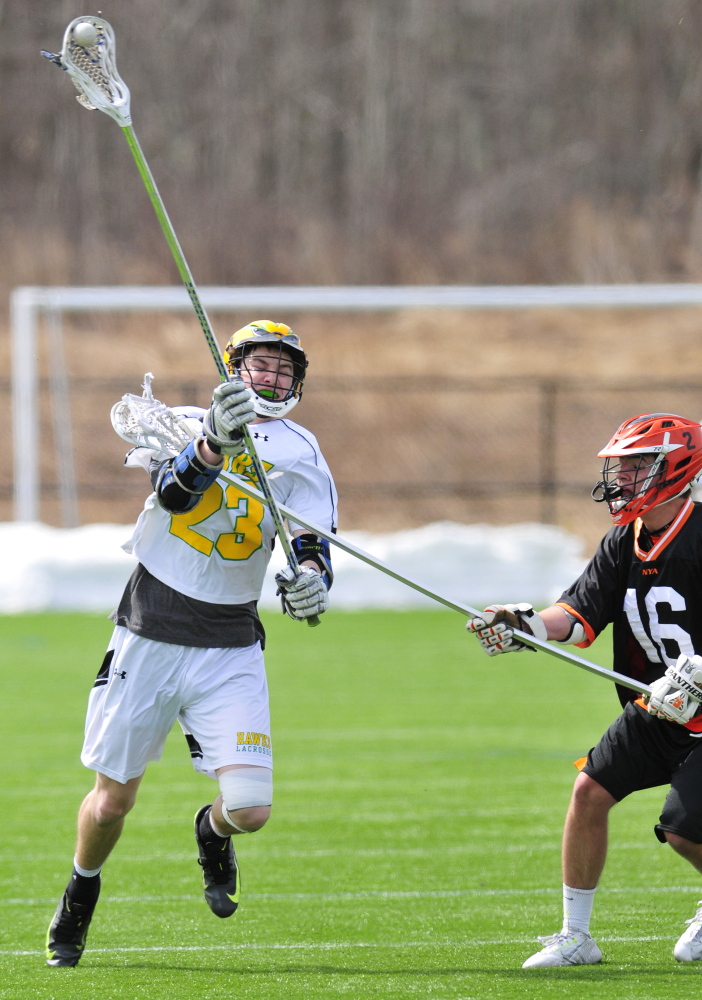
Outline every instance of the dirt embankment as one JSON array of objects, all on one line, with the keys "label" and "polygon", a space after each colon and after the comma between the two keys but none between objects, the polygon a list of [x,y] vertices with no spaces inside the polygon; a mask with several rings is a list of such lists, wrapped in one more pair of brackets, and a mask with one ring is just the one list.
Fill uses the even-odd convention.
[{"label": "dirt embankment", "polygon": [[[491,312],[409,310],[386,315],[313,314],[284,317],[300,334],[311,361],[304,398],[294,417],[317,434],[340,487],[342,529],[393,530],[437,520],[501,523],[549,519],[583,536],[590,551],[609,524],[606,512],[588,498],[601,464],[595,454],[623,419],[638,412],[666,409],[702,419],[702,311],[694,309],[660,310],[547,310]],[[138,392],[144,371],[156,374],[155,393],[168,403],[194,402],[204,406],[216,381],[212,362],[195,321],[182,316],[65,318],[65,336],[81,521],[129,522],[138,514],[147,485],[138,471],[122,469],[124,449],[109,425],[109,407],[124,391]],[[39,404],[42,414],[42,520],[61,524],[48,386],[44,379]],[[213,317],[220,341],[250,316]],[[51,350],[44,339],[39,352],[41,373],[48,376]],[[10,487],[0,498],[0,518],[12,517]],[[12,461],[8,434],[0,447],[5,462]],[[9,371],[8,340],[0,341],[5,371]],[[9,385],[0,403],[9,422]]]}]

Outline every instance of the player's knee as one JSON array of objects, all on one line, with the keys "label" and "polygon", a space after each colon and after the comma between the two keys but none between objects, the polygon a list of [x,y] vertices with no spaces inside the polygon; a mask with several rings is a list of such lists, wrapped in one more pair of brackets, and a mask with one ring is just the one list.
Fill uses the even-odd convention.
[{"label": "player's knee", "polygon": [[116,794],[106,790],[96,791],[93,807],[94,819],[98,826],[109,826],[125,817],[134,805],[135,796]]},{"label": "player's knee", "polygon": [[685,839],[678,835],[669,831],[664,831],[664,835],[667,842],[671,847],[679,853],[683,852],[687,843],[688,843]]},{"label": "player's knee", "polygon": [[131,779],[125,783],[121,783],[98,772],[95,785],[86,802],[89,802],[93,817],[98,826],[109,826],[122,819],[134,806],[141,778]]},{"label": "player's knee", "polygon": [[244,832],[251,833],[255,832],[261,829],[269,819],[271,811],[271,806],[257,806],[233,811],[227,810],[230,825],[235,825],[235,828]]},{"label": "player's knee", "polygon": [[668,844],[678,853],[685,858],[702,856],[702,844],[696,843],[675,833],[668,831],[663,831]]},{"label": "player's knee", "polygon": [[606,812],[617,802],[613,796],[601,785],[587,774],[581,772],[576,780],[571,797],[571,808],[579,812],[593,813]]},{"label": "player's knee", "polygon": [[142,776],[130,779],[126,783],[119,782],[98,772],[94,786],[84,804],[91,812],[94,820],[98,826],[109,826],[125,817],[134,806]]},{"label": "player's knee", "polygon": [[219,775],[219,782],[222,799],[222,817],[225,822],[238,832],[254,832],[262,828],[270,816],[272,797],[272,773],[270,769],[260,766],[230,768]]}]

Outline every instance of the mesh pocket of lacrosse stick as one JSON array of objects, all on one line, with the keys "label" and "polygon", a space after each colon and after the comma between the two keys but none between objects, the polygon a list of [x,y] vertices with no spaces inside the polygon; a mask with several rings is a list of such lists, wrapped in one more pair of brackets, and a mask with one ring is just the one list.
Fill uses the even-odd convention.
[{"label": "mesh pocket of lacrosse stick", "polygon": [[113,428],[120,437],[134,446],[147,448],[163,457],[173,457],[181,452],[199,433],[200,424],[197,420],[176,414],[163,403],[154,398],[151,387],[153,376],[150,372],[144,375],[143,395],[126,394],[112,408],[110,416]]},{"label": "mesh pocket of lacrosse stick", "polygon": [[[117,71],[115,54],[116,46],[114,33],[109,23],[100,17],[76,17],[66,28],[61,53],[57,56],[47,53],[42,53],[59,65],[67,72],[79,92],[77,99],[83,106],[91,110],[100,109],[115,119],[123,127],[131,125],[129,90]],[[85,34],[86,28],[95,32],[94,42],[87,44],[85,38],[77,39],[76,30]]]}]

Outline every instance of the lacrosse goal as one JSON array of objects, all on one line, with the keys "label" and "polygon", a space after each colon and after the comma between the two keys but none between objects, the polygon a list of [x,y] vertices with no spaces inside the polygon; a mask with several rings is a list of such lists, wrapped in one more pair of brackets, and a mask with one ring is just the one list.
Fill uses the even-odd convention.
[{"label": "lacrosse goal", "polygon": [[[529,460],[521,472],[516,458],[498,480],[485,479],[478,462],[466,458],[466,468],[458,468],[454,458],[445,473],[437,469],[438,449],[417,476],[391,473],[378,456],[368,457],[362,468],[374,467],[372,481],[361,482],[361,465],[349,466],[344,496],[357,502],[362,496],[384,497],[385,509],[401,503],[415,504],[417,522],[446,518],[475,520],[474,508],[452,503],[456,495],[468,502],[476,496],[494,507],[504,498],[514,512],[513,520],[557,521],[557,493],[571,488],[559,480],[555,461],[554,418],[566,399],[567,381],[550,375],[520,379],[517,372],[502,371],[499,380],[455,375],[399,376],[386,368],[374,381],[356,376],[342,365],[310,380],[310,400],[320,384],[331,400],[336,393],[353,400],[364,438],[356,427],[354,441],[367,457],[372,424],[364,425],[361,410],[372,411],[371,390],[387,401],[387,432],[403,431],[412,418],[411,399],[430,400],[430,413],[438,413],[448,397],[465,401],[465,418],[455,437],[476,445],[476,414],[469,410],[471,399],[490,397],[493,417],[478,428],[484,444],[496,419],[501,433],[509,431],[515,444],[512,455],[525,449],[518,434],[529,428]],[[93,408],[103,422],[110,407],[125,391],[138,392],[143,372],[154,367],[153,357],[134,358],[134,372],[114,386],[107,384],[120,345],[117,339],[81,383],[65,363],[63,332],[77,316],[96,330],[111,317],[133,314],[148,328],[154,315],[192,314],[192,303],[183,287],[20,287],[11,297],[12,347],[12,398],[14,459],[13,508],[15,520],[39,521],[49,485],[60,511],[51,518],[67,527],[79,523],[79,499],[86,489],[86,474],[76,475],[74,442],[77,414],[91,390],[94,394]],[[331,317],[324,334],[332,352],[342,316],[374,321],[382,339],[382,317],[416,311],[435,318],[439,325],[465,311],[497,311],[612,308],[645,309],[702,305],[702,285],[668,285],[471,287],[467,286],[201,288],[201,298],[207,310],[221,317],[240,313],[246,322],[254,316],[310,317],[319,314]],[[90,487],[103,498],[105,513],[100,519],[125,521],[128,517],[111,511],[107,499],[115,493],[98,468]],[[688,392],[677,411],[698,412],[699,386],[678,381],[677,388]],[[340,419],[338,410],[329,401],[318,411],[330,429]],[[449,449],[450,414],[447,408],[433,441],[443,436]],[[608,435],[615,418],[607,413],[606,430],[593,429],[593,440],[599,445]],[[41,384],[52,405],[43,416],[37,403]],[[411,436],[397,438],[396,452],[411,452]],[[507,404],[516,407],[518,394],[523,427],[517,427]],[[639,400],[626,395],[625,409],[635,412]],[[51,452],[54,483],[49,484],[46,455]],[[211,385],[214,381],[210,361],[202,364]],[[201,350],[197,332],[192,332],[192,352]],[[154,394],[159,395],[164,385],[158,370]],[[350,450],[345,444],[338,452],[346,457]],[[91,509],[83,520],[97,520]],[[676,403],[667,393],[668,408]],[[51,359],[38,363],[39,354]],[[193,402],[184,398],[166,402]]]}]

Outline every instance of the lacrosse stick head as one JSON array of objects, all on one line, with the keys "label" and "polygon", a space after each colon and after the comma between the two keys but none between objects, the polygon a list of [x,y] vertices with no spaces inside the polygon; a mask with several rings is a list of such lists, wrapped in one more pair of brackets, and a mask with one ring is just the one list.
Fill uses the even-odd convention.
[{"label": "lacrosse stick head", "polygon": [[108,22],[99,17],[89,15],[76,18],[68,25],[64,35],[62,51],[55,61],[68,73],[79,92],[77,99],[85,108],[102,110],[124,127],[131,125],[129,90],[117,71],[115,54],[116,46],[114,31]]},{"label": "lacrosse stick head", "polygon": [[146,448],[154,453],[155,458],[169,458],[178,455],[201,431],[201,421],[195,417],[184,413],[177,413],[158,400],[154,398],[151,388],[152,374],[148,372],[145,376],[143,395],[126,394],[112,408],[110,416],[113,428],[120,437],[135,447]]}]

